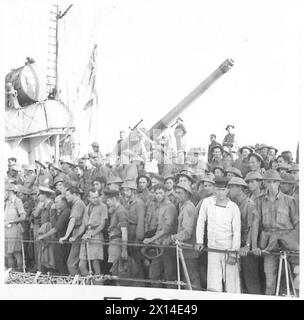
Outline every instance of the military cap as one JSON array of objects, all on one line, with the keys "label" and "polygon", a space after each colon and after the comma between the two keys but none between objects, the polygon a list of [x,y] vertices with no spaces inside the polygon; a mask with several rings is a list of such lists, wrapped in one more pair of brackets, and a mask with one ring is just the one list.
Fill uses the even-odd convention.
[{"label": "military cap", "polygon": [[123,181],[120,177],[114,176],[107,182],[107,185],[112,184],[118,184],[123,183]]},{"label": "military cap", "polygon": [[273,146],[269,146],[269,151],[271,149],[275,150],[275,154],[277,154],[278,150],[278,149]]},{"label": "military cap", "polygon": [[240,170],[234,167],[229,167],[231,168],[227,168],[225,172],[227,173],[229,172],[235,174],[237,177],[242,178],[242,174]]},{"label": "military cap", "polygon": [[273,169],[270,169],[268,170],[264,173],[263,178],[264,180],[268,180],[281,181],[282,179],[280,175],[277,171]]},{"label": "military cap", "polygon": [[41,166],[42,166],[45,170],[46,166],[42,161],[36,160],[35,159],[35,163],[36,163]]},{"label": "military cap", "polygon": [[232,177],[228,183],[228,186],[235,185],[239,186],[248,187],[246,182],[241,178],[239,177]]},{"label": "military cap", "polygon": [[55,170],[59,170],[57,171],[63,172],[63,171],[59,164],[53,163],[51,165]]},{"label": "military cap", "polygon": [[127,188],[135,190],[137,190],[137,185],[135,181],[131,180],[125,180],[122,185],[121,188]]},{"label": "military cap", "polygon": [[260,144],[259,144],[257,148],[254,149],[256,150],[260,150],[264,148],[268,148],[269,150],[269,146],[265,145],[267,144],[262,143]]},{"label": "military cap", "polygon": [[290,166],[289,164],[283,163],[279,165],[278,166],[276,169],[278,171],[281,169],[289,170]]},{"label": "military cap", "polygon": [[229,180],[227,177],[221,177],[217,176],[217,178],[216,176],[214,180],[215,184],[215,187],[222,188],[226,188]]},{"label": "military cap", "polygon": [[18,184],[20,185],[17,185],[18,192],[23,194],[30,195],[31,193],[30,189],[26,187],[23,187],[25,186]]},{"label": "military cap", "polygon": [[243,149],[246,149],[250,151],[251,154],[254,150],[253,149],[253,148],[247,145],[243,146],[240,148],[240,153],[242,153]]},{"label": "military cap", "polygon": [[39,193],[48,194],[55,194],[55,192],[51,189],[45,186],[39,186]]},{"label": "military cap", "polygon": [[234,125],[229,124],[227,125],[225,130],[227,131],[230,127],[234,129]]},{"label": "military cap", "polygon": [[257,158],[262,164],[264,164],[264,160],[262,156],[258,153],[256,152],[252,152],[249,156],[248,158],[251,158],[252,156]]},{"label": "military cap", "polygon": [[245,181],[256,180],[263,180],[263,178],[260,172],[254,171],[250,171],[252,172],[248,172],[245,178]]},{"label": "military cap", "polygon": [[219,169],[224,173],[225,172],[224,167],[220,165],[216,165],[213,169],[212,171],[214,174],[215,169]]},{"label": "military cap", "polygon": [[282,173],[281,176],[282,180],[281,183],[292,184],[297,184],[296,178],[294,177],[295,176],[289,173]]},{"label": "military cap", "polygon": [[299,171],[299,164],[295,163],[291,164],[290,168],[289,168],[288,172]]},{"label": "military cap", "polygon": [[193,192],[191,188],[188,184],[184,183],[180,183],[176,185],[175,184],[175,189],[180,188],[184,190],[190,194],[191,196],[193,193]]},{"label": "military cap", "polygon": [[174,181],[175,179],[174,175],[170,174],[168,174],[164,176],[164,182],[166,182],[166,180],[171,179]]},{"label": "military cap", "polygon": [[211,177],[206,176],[202,178],[198,181],[201,183],[207,182],[213,184],[214,185],[215,184],[214,179],[209,178]]},{"label": "military cap", "polygon": [[6,190],[9,191],[19,192],[18,187],[14,184],[10,184],[6,186]]},{"label": "military cap", "polygon": [[213,173],[211,172],[207,172],[206,174],[206,178],[207,177],[212,180],[214,180],[215,177]]},{"label": "military cap", "polygon": [[54,180],[53,184],[54,186],[58,183],[60,182],[64,182],[63,178],[59,176],[60,177],[56,177]]},{"label": "military cap", "polygon": [[210,134],[210,137],[212,137],[216,138],[216,135],[214,134]]},{"label": "military cap", "polygon": [[117,197],[119,195],[119,191],[107,188],[103,191],[105,197],[110,198]]},{"label": "military cap", "polygon": [[221,152],[223,152],[223,148],[221,144],[216,144],[212,146],[211,146],[210,150],[211,154],[215,148],[220,148]]},{"label": "military cap", "polygon": [[188,174],[186,171],[182,171],[184,172],[181,172],[176,175],[177,179],[178,179],[183,176],[186,177],[191,181],[193,181],[193,179],[192,175]]},{"label": "military cap", "polygon": [[96,142],[94,142],[90,145],[94,147],[99,147],[99,144]]}]

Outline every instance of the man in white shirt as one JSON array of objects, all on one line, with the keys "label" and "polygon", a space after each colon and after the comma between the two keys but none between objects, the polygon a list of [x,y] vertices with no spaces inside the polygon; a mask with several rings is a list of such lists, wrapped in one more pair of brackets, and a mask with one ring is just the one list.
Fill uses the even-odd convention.
[{"label": "man in white shirt", "polygon": [[[228,198],[228,191],[227,187],[228,179],[225,177],[215,177],[215,195],[204,199],[199,212],[196,230],[196,237],[197,247],[199,250],[203,247],[204,237],[204,226],[207,221],[207,230],[208,248],[213,249],[236,251],[240,249],[241,228],[240,211],[237,205]],[[231,293],[240,293],[240,284],[239,273],[236,253],[208,252],[207,290],[219,292],[225,291]],[[224,291],[222,284],[224,281]]]}]

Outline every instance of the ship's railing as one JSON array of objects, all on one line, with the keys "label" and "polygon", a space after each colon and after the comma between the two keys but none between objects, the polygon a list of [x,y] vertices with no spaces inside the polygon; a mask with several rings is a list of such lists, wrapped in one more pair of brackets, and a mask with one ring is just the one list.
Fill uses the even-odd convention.
[{"label": "ship's railing", "polygon": [[[5,283],[12,284],[67,284],[90,285],[103,285],[110,281],[111,285],[119,285],[124,282],[132,283],[136,282],[137,286],[147,286],[152,285],[161,287],[165,286],[170,288],[194,290],[200,289],[191,283],[184,257],[184,250],[197,250],[197,246],[201,246],[200,253],[205,252],[210,252],[223,253],[225,256],[225,275],[223,279],[225,292],[226,285],[225,281],[227,260],[228,256],[232,254],[236,256],[238,266],[240,272],[240,255],[239,251],[233,250],[225,250],[209,248],[200,244],[193,245],[177,241],[173,245],[146,244],[130,241],[126,242],[116,239],[114,244],[118,246],[137,247],[146,247],[166,249],[175,249],[176,257],[177,281],[158,280],[131,278],[121,277],[108,274],[94,275],[92,269],[91,260],[88,260],[89,271],[89,275],[85,276],[78,275],[72,276],[52,274],[50,272],[44,273],[39,271],[35,273],[27,271],[25,259],[25,252],[24,245],[29,243],[36,244],[39,248],[43,244],[59,244],[59,240],[42,239],[44,240],[29,240],[17,238],[4,239],[6,242],[13,241],[21,241],[22,263],[22,272],[10,269]],[[284,250],[272,252],[261,250],[261,256],[265,256],[269,255],[288,258],[291,257],[299,257],[299,251],[292,251]],[[99,239],[89,239],[85,240],[79,239],[71,243],[85,244],[88,251],[88,244],[99,243],[102,245],[113,245],[113,242]],[[297,295],[292,278],[291,283],[293,291],[293,296]],[[248,250],[248,255],[254,255],[253,251]],[[71,244],[68,240],[60,244]],[[181,274],[183,274],[185,281],[181,280]],[[281,279],[278,279],[278,283],[280,284]],[[289,288],[286,289],[289,293]]]}]

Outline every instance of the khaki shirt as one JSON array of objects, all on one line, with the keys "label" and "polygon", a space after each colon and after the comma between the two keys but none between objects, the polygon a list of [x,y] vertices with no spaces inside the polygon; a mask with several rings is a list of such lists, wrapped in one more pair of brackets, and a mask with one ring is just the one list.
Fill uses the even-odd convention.
[{"label": "khaki shirt", "polygon": [[240,202],[237,202],[241,215],[241,246],[242,246],[246,245],[247,241],[248,234],[250,229],[251,228],[254,216],[257,214],[257,209],[253,200],[248,197],[248,196],[244,195]]},{"label": "khaki shirt", "polygon": [[143,201],[137,197],[135,197],[135,199],[125,205],[128,212],[128,238],[130,241],[139,240],[143,240],[144,236],[144,226],[145,222],[144,221],[145,217],[146,209],[145,205]]},{"label": "khaki shirt", "polygon": [[286,229],[291,230],[298,226],[299,222],[299,214],[295,199],[279,191],[274,201],[275,202],[270,201],[269,196],[267,193],[261,196],[256,199],[257,213],[255,216],[255,221],[260,223],[263,230],[274,229],[278,230],[282,230]]},{"label": "khaki shirt", "polygon": [[177,229],[177,210],[174,204],[173,204],[167,199],[166,199],[159,205],[158,210],[158,223],[156,233],[155,235],[159,234],[164,232],[165,234],[155,242],[162,244],[163,240],[167,238],[168,238],[169,235],[176,233]]},{"label": "khaki shirt", "polygon": [[[194,245],[196,242],[196,226],[198,213],[193,203],[189,200],[188,200],[182,204],[180,204],[179,208],[178,225],[177,234],[174,236],[177,240]],[[198,252],[192,249],[183,249],[183,252],[185,259],[189,258],[198,258]]]},{"label": "khaki shirt", "polygon": [[127,211],[120,203],[115,210],[115,211],[110,214],[110,224],[108,228],[108,231],[110,240],[115,237],[116,238],[121,238],[122,235],[121,230],[122,227],[127,227],[128,224]]}]

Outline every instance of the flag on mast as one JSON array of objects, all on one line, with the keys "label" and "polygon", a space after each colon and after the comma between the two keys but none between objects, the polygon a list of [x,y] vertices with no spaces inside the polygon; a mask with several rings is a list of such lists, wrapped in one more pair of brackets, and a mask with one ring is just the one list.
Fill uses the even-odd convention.
[{"label": "flag on mast", "polygon": [[90,59],[83,77],[82,82],[85,86],[88,86],[90,93],[88,101],[85,104],[83,109],[86,110],[91,107],[95,104],[98,105],[98,98],[96,88],[96,81],[97,61],[96,62],[97,54],[97,45],[95,44],[93,48],[93,50],[91,54]]}]

